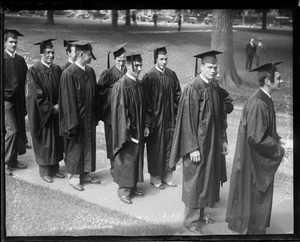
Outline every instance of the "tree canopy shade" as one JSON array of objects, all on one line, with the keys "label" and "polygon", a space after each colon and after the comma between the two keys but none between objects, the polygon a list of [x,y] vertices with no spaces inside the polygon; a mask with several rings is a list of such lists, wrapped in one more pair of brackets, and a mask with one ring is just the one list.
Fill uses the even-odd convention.
[{"label": "tree canopy shade", "polygon": [[235,67],[233,55],[233,38],[232,21],[233,9],[215,9],[212,13],[213,18],[212,25],[211,48],[212,49],[223,52],[223,54],[218,57],[219,66],[220,72],[220,79],[222,84],[227,85],[241,85],[241,79],[238,75]]}]

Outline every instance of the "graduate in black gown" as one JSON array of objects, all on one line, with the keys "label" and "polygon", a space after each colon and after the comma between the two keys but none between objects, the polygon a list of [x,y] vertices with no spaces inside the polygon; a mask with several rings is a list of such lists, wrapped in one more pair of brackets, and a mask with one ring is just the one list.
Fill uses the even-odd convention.
[{"label": "graduate in black gown", "polygon": [[18,54],[16,52],[18,41],[18,36],[24,36],[14,29],[5,29],[4,34],[4,43],[5,47],[4,54],[4,97],[5,119],[5,165],[6,163],[5,173],[12,176],[12,169],[18,168],[19,169],[23,169],[28,166],[17,160],[18,155],[26,154],[26,145],[27,141],[25,123],[26,110],[25,101],[25,86],[26,74],[28,69],[24,58]]},{"label": "graduate in black gown", "polygon": [[96,59],[92,51],[91,41],[85,41],[81,40],[71,43],[75,45],[76,61],[62,72],[61,83],[59,91],[59,97],[60,111],[59,115],[60,133],[65,139],[65,163],[67,168],[69,184],[77,191],[84,191],[83,184],[85,182],[100,184],[99,180],[93,178],[90,173],[95,171],[96,167],[96,128],[98,121],[96,116],[97,110],[96,95],[97,97],[96,84],[96,76],[94,70],[89,65],[92,59]]},{"label": "graduate in black gown", "polygon": [[55,54],[55,49],[52,43],[53,39],[48,39],[35,44],[39,46],[41,59],[28,69],[26,80],[27,78],[26,89],[26,103],[28,114],[29,125],[33,143],[33,147],[35,155],[35,159],[39,166],[39,173],[43,180],[49,183],[53,182],[52,177],[63,178],[66,176],[59,171],[59,163],[63,158],[63,140],[59,133],[58,112],[59,114],[58,96],[61,73],[61,68],[57,65],[53,63]]},{"label": "graduate in black gown", "polygon": [[182,158],[183,174],[182,195],[182,199],[185,205],[184,218],[183,225],[191,231],[197,234],[201,234],[201,226],[205,223],[213,223],[214,221],[208,214],[204,213],[205,207],[214,207],[217,200],[217,187],[220,183],[222,172],[222,154],[228,154],[225,136],[226,126],[226,120],[222,95],[219,86],[215,81],[214,78],[217,73],[217,60],[216,55],[222,53],[217,51],[209,51],[195,56],[197,68],[198,58],[201,58],[200,73],[194,80],[185,86],[179,103],[178,112],[170,160],[170,169],[174,170],[180,158]]},{"label": "graduate in black gown", "polygon": [[145,99],[144,97],[143,88],[138,78],[142,67],[142,58],[140,51],[126,56],[126,61],[127,73],[118,81],[113,86],[111,96],[112,97],[111,104],[112,132],[112,140],[114,171],[114,181],[119,185],[118,192],[118,196],[125,204],[132,204],[131,196],[143,196],[145,193],[137,188],[137,183],[144,181],[143,173],[144,155],[144,137],[149,136],[149,122],[150,114],[146,109]]},{"label": "graduate in black gown", "polygon": [[228,228],[241,234],[265,234],[267,229],[270,225],[274,185],[274,177],[285,153],[284,142],[278,134],[276,126],[276,115],[272,98],[273,93],[280,90],[281,74],[276,66],[282,62],[276,62],[274,63],[267,63],[250,71],[258,71],[258,80],[260,88],[252,94],[246,103],[242,111],[240,121],[237,138],[236,147],[232,168],[227,206],[226,216],[225,220],[228,224]]},{"label": "graduate in black gown", "polygon": [[64,47],[66,47],[66,54],[68,57],[68,62],[62,67],[62,71],[68,67],[72,64],[73,64],[76,59],[75,52],[75,45],[72,45],[72,42],[78,41],[76,40],[64,40],[63,43]]},{"label": "graduate in black gown", "polygon": [[159,189],[163,189],[167,186],[175,187],[178,185],[173,182],[173,171],[169,171],[169,158],[171,150],[176,119],[178,104],[181,94],[181,87],[177,76],[174,71],[167,67],[168,57],[166,46],[155,48],[154,53],[154,66],[143,76],[142,81],[146,95],[147,101],[151,106],[152,124],[150,128],[150,133],[146,140],[147,148],[147,155],[148,171],[150,174],[150,183],[155,187]]},{"label": "graduate in black gown", "polygon": [[[107,158],[110,159],[111,168],[110,170],[112,177],[114,174],[112,148],[112,138],[111,115],[111,91],[114,83],[118,81],[121,77],[125,75],[127,71],[125,64],[125,55],[124,57],[126,51],[124,47],[128,43],[124,43],[115,47],[115,48],[108,53],[107,69],[102,72],[98,81],[99,97],[98,102],[100,106],[100,111],[98,115],[100,120],[104,121],[104,127],[106,144]],[[115,64],[110,68],[110,63],[109,56],[111,52],[114,57]]]}]

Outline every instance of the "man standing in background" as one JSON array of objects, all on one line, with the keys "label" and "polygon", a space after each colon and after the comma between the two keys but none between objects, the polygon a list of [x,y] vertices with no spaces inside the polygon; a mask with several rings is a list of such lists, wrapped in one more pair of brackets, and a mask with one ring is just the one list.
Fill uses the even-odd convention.
[{"label": "man standing in background", "polygon": [[263,43],[261,38],[259,36],[258,40],[258,44],[257,44],[255,56],[256,60],[256,67],[257,67],[261,64],[263,63],[263,58],[265,51],[266,53],[266,48],[264,43]]},{"label": "man standing in background", "polygon": [[245,52],[246,54],[246,64],[245,68],[247,72],[248,71],[252,69],[252,65],[254,54],[255,56],[256,48],[256,43],[255,45],[254,40],[252,37],[250,41],[246,46]]}]

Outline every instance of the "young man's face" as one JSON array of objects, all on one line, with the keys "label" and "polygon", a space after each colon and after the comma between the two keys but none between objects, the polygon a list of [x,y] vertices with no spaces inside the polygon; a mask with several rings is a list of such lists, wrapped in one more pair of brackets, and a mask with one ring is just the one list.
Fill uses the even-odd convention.
[{"label": "young man's face", "polygon": [[15,52],[17,47],[18,39],[15,39],[11,37],[8,37],[7,41],[5,43],[5,49],[12,53],[14,53]]},{"label": "young man's face", "polygon": [[86,50],[88,51],[81,52],[83,53],[82,57],[84,62],[84,64],[90,64],[92,59],[92,55],[90,50]]},{"label": "young man's face", "polygon": [[270,82],[270,88],[272,91],[276,91],[280,90],[280,83],[284,81],[281,79],[281,75],[280,73],[276,71],[274,75],[274,82],[272,82],[274,83]]},{"label": "young man's face", "polygon": [[74,62],[76,59],[75,50],[75,46],[71,46],[70,48],[70,52],[68,51],[67,51],[69,59],[70,59]]},{"label": "young man's face", "polygon": [[201,73],[206,79],[211,80],[214,78],[217,73],[217,63],[211,64],[213,63],[202,63],[200,67],[201,71]]},{"label": "young man's face", "polygon": [[135,77],[139,77],[138,76],[140,73],[142,69],[142,65],[143,65],[142,61],[134,61],[133,64],[134,68],[133,73],[135,76]]},{"label": "young man's face", "polygon": [[42,55],[42,59],[46,64],[50,64],[53,63],[54,59],[55,51],[54,47],[52,48],[46,48],[44,49],[44,53]]},{"label": "young man's face", "polygon": [[166,55],[160,54],[159,54],[157,58],[157,61],[156,66],[161,70],[165,70],[163,69],[167,66],[167,62],[168,58],[167,53]]},{"label": "young man's face", "polygon": [[115,63],[118,68],[122,70],[125,66],[125,59],[124,55],[122,55],[115,58]]}]

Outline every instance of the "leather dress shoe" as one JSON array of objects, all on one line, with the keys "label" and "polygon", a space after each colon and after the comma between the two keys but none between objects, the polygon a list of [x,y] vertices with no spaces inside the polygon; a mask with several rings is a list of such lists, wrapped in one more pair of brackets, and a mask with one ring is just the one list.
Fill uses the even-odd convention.
[{"label": "leather dress shoe", "polygon": [[60,172],[56,172],[54,175],[55,177],[60,178],[65,178],[65,175],[64,174]]},{"label": "leather dress shoe", "polygon": [[70,184],[70,186],[74,187],[72,188],[78,191],[84,191],[84,189],[82,185],[80,184]]},{"label": "leather dress shoe", "polygon": [[49,176],[42,176],[42,179],[48,183],[52,183],[53,181],[53,179]]},{"label": "leather dress shoe", "polygon": [[122,202],[126,203],[127,204],[132,204],[132,202],[130,198],[126,196],[124,196],[118,195]]},{"label": "leather dress shoe", "polygon": [[9,168],[5,168],[5,174],[10,175],[10,176],[14,174],[12,172]]},{"label": "leather dress shoe", "polygon": [[202,233],[199,227],[186,227],[189,231],[195,234],[202,235],[204,234]]},{"label": "leather dress shoe", "polygon": [[16,162],[18,163],[12,166],[9,166],[9,168],[23,169],[27,168],[27,166],[21,162],[19,161]]},{"label": "leather dress shoe", "polygon": [[136,189],[134,191],[133,189],[133,194],[137,196],[144,196],[145,194],[143,191]]}]

